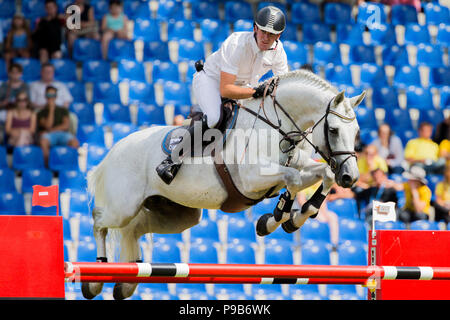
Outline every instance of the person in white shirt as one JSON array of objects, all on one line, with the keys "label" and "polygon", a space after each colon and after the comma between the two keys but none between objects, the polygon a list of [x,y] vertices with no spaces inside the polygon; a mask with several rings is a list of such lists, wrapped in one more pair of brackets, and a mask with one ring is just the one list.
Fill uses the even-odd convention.
[{"label": "person in white shirt", "polygon": [[[220,117],[222,98],[237,99],[257,98],[262,96],[265,88],[264,84],[258,85],[258,81],[267,71],[272,70],[274,75],[280,75],[288,72],[287,56],[279,39],[286,26],[286,18],[281,10],[273,6],[267,6],[258,11],[255,18],[253,32],[236,32],[230,35],[221,46],[219,50],[215,52],[206,59],[203,69],[198,69],[193,78],[193,91],[200,108],[204,114],[202,121],[202,129],[213,128],[218,124]],[[170,156],[156,168],[157,173],[166,184],[170,184],[181,166],[181,162],[175,164]],[[189,134],[193,137],[194,126],[190,127]],[[267,94],[272,93],[273,87],[269,87]],[[182,148],[183,140],[178,147]]]},{"label": "person in white shirt", "polygon": [[33,107],[35,111],[39,111],[44,108],[47,102],[45,95],[45,93],[47,86],[51,86],[57,88],[57,93],[56,104],[64,107],[69,108],[69,107],[73,100],[73,98],[70,92],[65,84],[59,81],[54,81],[54,74],[55,70],[53,65],[50,63],[44,63],[41,67],[41,79],[37,81],[32,82],[30,86],[30,100]]}]

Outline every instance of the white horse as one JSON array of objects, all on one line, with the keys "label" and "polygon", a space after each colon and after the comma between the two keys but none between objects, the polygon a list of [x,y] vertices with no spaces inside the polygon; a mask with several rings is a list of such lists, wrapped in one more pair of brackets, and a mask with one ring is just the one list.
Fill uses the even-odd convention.
[{"label": "white horse", "polygon": [[[258,223],[258,234],[269,234],[282,224],[286,231],[291,232],[300,227],[308,217],[314,215],[335,180],[342,187],[350,187],[359,177],[356,160],[353,153],[356,134],[359,129],[353,109],[363,100],[365,92],[354,98],[346,98],[343,91],[339,92],[327,82],[314,74],[303,70],[297,70],[279,77],[275,96],[278,108],[270,96],[264,97],[264,110],[260,110],[261,98],[240,101],[246,108],[264,117],[272,123],[281,124],[280,131],[298,133],[310,129],[310,133],[289,152],[257,155],[257,163],[243,163],[242,159],[249,155],[248,136],[242,137],[234,130],[229,133],[224,152],[231,148],[229,142],[234,139],[238,142],[233,159],[235,165],[227,165],[238,191],[250,199],[261,199],[270,189],[272,196],[284,187],[289,191],[285,196],[291,203],[299,191],[323,179],[323,183],[313,199],[304,205],[304,210],[291,216],[289,205],[281,208],[278,215],[264,215]],[[120,262],[132,262],[141,260],[138,238],[147,233],[179,233],[199,223],[202,209],[219,209],[227,197],[227,192],[215,169],[211,156],[205,156],[201,165],[185,161],[173,182],[168,186],[158,176],[155,169],[166,156],[161,149],[161,142],[172,126],[159,126],[145,129],[131,134],[114,145],[105,158],[88,176],[88,190],[95,198],[95,206],[93,210],[94,232],[97,248],[97,261],[106,261],[105,239],[109,228],[119,229],[121,234],[121,246]],[[241,108],[235,125],[236,129],[250,129],[256,132],[266,132],[257,136],[268,141],[273,137],[275,129]],[[132,296],[137,284],[124,283],[115,285],[114,296],[117,300]],[[82,289],[84,297],[92,298],[101,292],[103,283],[82,283]],[[332,171],[328,164],[311,160],[311,153],[315,148],[333,167]],[[277,148],[282,136],[276,129]],[[286,113],[280,111],[280,105]]]}]

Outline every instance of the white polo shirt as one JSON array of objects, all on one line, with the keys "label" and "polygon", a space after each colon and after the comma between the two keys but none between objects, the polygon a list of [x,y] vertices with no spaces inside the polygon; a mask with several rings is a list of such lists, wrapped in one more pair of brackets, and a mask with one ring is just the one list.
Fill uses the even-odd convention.
[{"label": "white polo shirt", "polygon": [[220,73],[223,71],[237,76],[235,84],[241,86],[249,85],[252,87],[256,86],[260,78],[270,70],[276,75],[280,75],[288,72],[288,68],[287,57],[282,44],[279,40],[274,43],[271,49],[262,51],[258,48],[253,32],[235,32],[228,37],[223,43],[219,49],[207,58],[204,65],[204,69],[207,75],[212,78],[220,82]]}]

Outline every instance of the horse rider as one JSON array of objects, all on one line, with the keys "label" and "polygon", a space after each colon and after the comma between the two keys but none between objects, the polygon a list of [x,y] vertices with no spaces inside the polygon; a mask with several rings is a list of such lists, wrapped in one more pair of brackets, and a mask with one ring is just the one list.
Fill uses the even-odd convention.
[{"label": "horse rider", "polygon": [[[199,60],[196,64],[197,71],[193,77],[193,93],[204,115],[201,123],[203,131],[209,128],[213,128],[219,123],[223,98],[234,99],[258,98],[264,95],[265,84],[258,85],[258,80],[271,69],[275,76],[283,74],[288,72],[287,56],[279,39],[286,26],[286,18],[281,10],[273,6],[267,6],[258,11],[255,18],[252,32],[234,32],[225,40],[219,49],[208,57],[203,66]],[[157,173],[166,184],[170,184],[181,166],[181,160],[175,163],[170,155],[156,168]],[[193,138],[194,126],[191,126],[188,131]],[[270,85],[266,94],[270,94],[274,88]],[[183,140],[176,148],[183,147]],[[188,141],[191,139],[182,139]]]}]

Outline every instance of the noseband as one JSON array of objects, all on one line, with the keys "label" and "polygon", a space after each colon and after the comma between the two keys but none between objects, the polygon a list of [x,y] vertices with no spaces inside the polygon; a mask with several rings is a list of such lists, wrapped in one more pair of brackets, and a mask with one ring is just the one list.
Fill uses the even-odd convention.
[{"label": "noseband", "polygon": [[[289,114],[276,99],[276,90],[278,86],[279,78],[277,77],[267,83],[262,100],[257,113],[241,105],[239,107],[245,110],[266,123],[278,131],[282,136],[279,147],[283,153],[287,153],[293,150],[301,141],[305,140],[314,148],[315,152],[320,154],[330,167],[333,173],[336,173],[340,171],[343,164],[352,157],[356,157],[356,151],[333,151],[330,144],[328,132],[329,130],[328,115],[331,114],[335,115],[347,121],[352,121],[356,119],[356,116],[350,118],[331,110],[331,104],[334,99],[333,97],[329,102],[325,114],[310,128],[306,131],[302,131],[297,125],[293,119]],[[308,139],[308,135],[313,133],[314,130],[317,126],[324,119],[324,132],[326,152],[323,152],[318,146],[314,144]],[[278,124],[275,124],[269,120],[266,114],[264,106],[264,101],[267,95],[267,90],[272,81],[275,81],[275,85],[273,91],[269,95],[272,99],[275,112]],[[281,120],[278,115],[277,108],[279,108],[286,116],[296,129],[295,131],[284,132],[281,128]],[[335,156],[348,155],[339,166]],[[288,148],[284,148],[280,145],[285,141],[289,143]],[[265,117],[259,115],[261,108],[263,110]],[[300,138],[296,140],[299,136]]]}]

